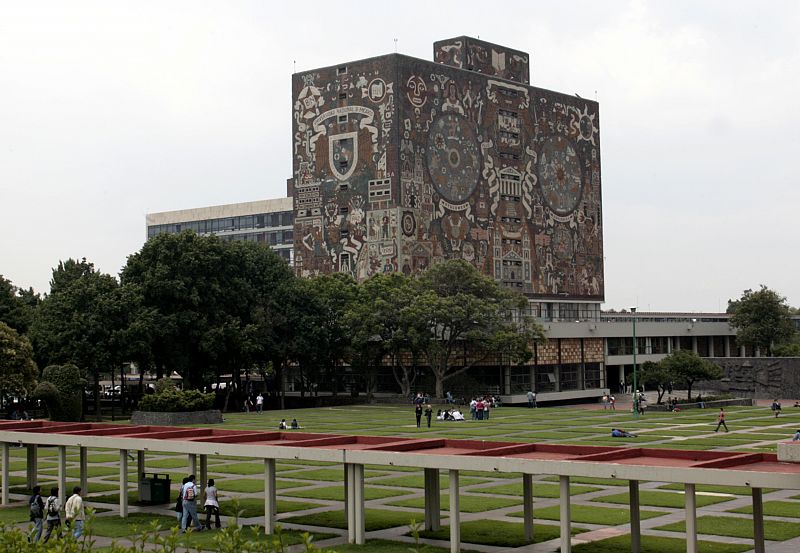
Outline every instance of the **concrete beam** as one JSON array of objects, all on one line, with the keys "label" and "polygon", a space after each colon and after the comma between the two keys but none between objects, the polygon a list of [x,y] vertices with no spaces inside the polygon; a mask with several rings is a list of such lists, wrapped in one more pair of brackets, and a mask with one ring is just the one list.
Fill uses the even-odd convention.
[{"label": "concrete beam", "polygon": [[3,441],[0,445],[0,462],[2,462],[2,472],[0,485],[2,485],[2,492],[0,495],[0,504],[5,505],[9,505],[9,444]]},{"label": "concrete beam", "polygon": [[66,460],[66,446],[59,446],[57,449],[57,461],[58,483],[60,498],[64,501],[68,496],[69,491],[67,489]]},{"label": "concrete beam", "polygon": [[35,444],[26,444],[26,455],[27,459],[26,474],[27,485],[28,489],[32,489],[36,485],[38,469],[38,446]]},{"label": "concrete beam", "polygon": [[276,464],[274,459],[264,459],[265,498],[264,510],[265,514],[265,519],[264,528],[267,535],[275,533],[275,518],[274,514],[276,509],[276,490],[275,481]]},{"label": "concrete beam", "polygon": [[450,519],[450,547],[451,553],[459,553],[461,549],[460,526],[460,498],[459,493],[460,489],[459,482],[459,470],[449,470],[449,501],[450,505],[449,509]]},{"label": "concrete beam", "polygon": [[127,518],[128,514],[128,450],[120,449],[120,471],[119,494],[120,518]]},{"label": "concrete beam", "polygon": [[559,476],[560,492],[560,538],[561,542],[560,553],[571,553],[571,520],[570,497],[570,480],[569,476]]},{"label": "concrete beam", "polygon": [[696,497],[694,484],[685,484],[685,507],[686,529],[686,553],[698,553],[696,514]]},{"label": "concrete beam", "polygon": [[752,488],[752,495],[753,516],[754,534],[754,553],[765,553],[765,544],[763,511],[762,492],[762,488]]},{"label": "concrete beam", "polygon": [[641,553],[641,535],[640,510],[639,481],[633,480],[629,480],[629,487],[630,511],[631,543],[631,553]]},{"label": "concrete beam", "polygon": [[88,468],[88,448],[81,446],[79,448],[79,474],[80,486],[85,496],[89,491]]},{"label": "concrete beam", "polygon": [[525,539],[530,542],[533,541],[534,533],[533,499],[533,479],[531,474],[522,474],[523,484],[523,509],[524,529]]},{"label": "concrete beam", "polygon": [[439,470],[427,468],[424,471],[425,529],[435,531],[439,530],[441,526],[440,486],[439,475]]}]

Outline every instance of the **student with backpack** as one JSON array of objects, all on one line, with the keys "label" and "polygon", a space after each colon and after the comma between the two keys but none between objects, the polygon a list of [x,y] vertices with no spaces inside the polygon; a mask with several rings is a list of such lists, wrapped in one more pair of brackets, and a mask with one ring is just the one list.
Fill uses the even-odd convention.
[{"label": "student with backpack", "polygon": [[67,527],[72,529],[74,539],[80,538],[83,532],[85,513],[83,501],[81,494],[82,488],[76,485],[73,489],[73,494],[67,501],[65,507],[65,516]]},{"label": "student with backpack", "polygon": [[45,502],[45,509],[44,507],[47,525],[43,541],[46,543],[49,539],[54,529],[57,529],[57,537],[60,537],[61,533],[61,521],[60,517],[61,503],[58,496],[59,492],[59,487],[52,487],[50,493],[50,495]]},{"label": "student with backpack", "polygon": [[198,494],[198,490],[195,481],[195,475],[190,475],[186,483],[182,486],[181,490],[182,506],[183,510],[181,522],[181,533],[185,532],[188,525],[189,516],[194,521],[195,525],[196,531],[202,531],[203,527],[198,518],[196,500]]},{"label": "student with backpack", "polygon": [[40,540],[43,531],[44,509],[44,501],[41,495],[41,486],[37,485],[32,488],[32,494],[29,499],[30,515],[30,520],[33,524],[33,528],[29,537],[29,542],[36,543]]}]

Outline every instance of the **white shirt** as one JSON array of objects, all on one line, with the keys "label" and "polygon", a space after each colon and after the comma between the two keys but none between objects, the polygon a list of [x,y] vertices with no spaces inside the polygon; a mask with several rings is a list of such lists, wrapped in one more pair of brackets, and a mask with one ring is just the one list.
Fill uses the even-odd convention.
[{"label": "white shirt", "polygon": [[185,501],[194,501],[194,499],[190,500],[186,500],[186,492],[189,487],[193,487],[194,489],[194,495],[196,499],[198,491],[195,483],[191,482],[187,482],[186,484],[182,486],[181,491],[181,498]]},{"label": "white shirt", "polygon": [[260,394],[259,394],[256,399],[256,404],[259,405],[263,404],[263,396]]},{"label": "white shirt", "polygon": [[215,486],[208,486],[205,490],[206,499],[203,506],[209,506],[219,507],[217,493],[219,492]]}]

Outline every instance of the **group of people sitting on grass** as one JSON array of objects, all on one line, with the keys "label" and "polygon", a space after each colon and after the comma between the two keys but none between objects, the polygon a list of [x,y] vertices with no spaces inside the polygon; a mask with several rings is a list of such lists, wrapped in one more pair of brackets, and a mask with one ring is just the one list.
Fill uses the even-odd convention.
[{"label": "group of people sitting on grass", "polygon": [[201,524],[197,511],[196,501],[199,495],[199,491],[195,482],[195,474],[184,478],[176,502],[175,509],[182,533],[194,523],[196,531],[211,530],[211,517],[214,516],[216,529],[221,528],[218,494],[214,479],[209,479],[203,493],[204,502],[203,506],[206,514],[205,525]]},{"label": "group of people sitting on grass", "polygon": [[285,418],[280,421],[278,429],[281,430],[292,429],[292,430],[301,428],[296,418],[293,418],[293,419],[290,425],[287,425],[286,419]]},{"label": "group of people sitting on grass", "polygon": [[464,421],[465,419],[463,413],[458,409],[456,408],[454,409],[438,410],[437,413],[436,420],[441,421]]}]

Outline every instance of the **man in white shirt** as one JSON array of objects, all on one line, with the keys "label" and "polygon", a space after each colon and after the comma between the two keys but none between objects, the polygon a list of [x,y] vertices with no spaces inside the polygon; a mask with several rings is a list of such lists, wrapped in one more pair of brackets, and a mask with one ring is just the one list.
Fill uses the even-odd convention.
[{"label": "man in white shirt", "polygon": [[183,512],[181,522],[181,533],[185,532],[189,517],[194,521],[195,525],[196,531],[202,531],[203,527],[200,522],[197,513],[196,499],[198,494],[198,490],[195,481],[195,475],[190,475],[188,480],[182,487],[181,492]]},{"label": "man in white shirt", "polygon": [[263,411],[263,404],[264,400],[263,395],[259,393],[256,399],[256,405],[257,411],[260,415]]},{"label": "man in white shirt", "polygon": [[81,537],[84,526],[85,514],[83,502],[81,495],[82,488],[76,485],[73,489],[73,495],[67,501],[65,507],[65,517],[69,528],[71,526],[75,539]]}]

